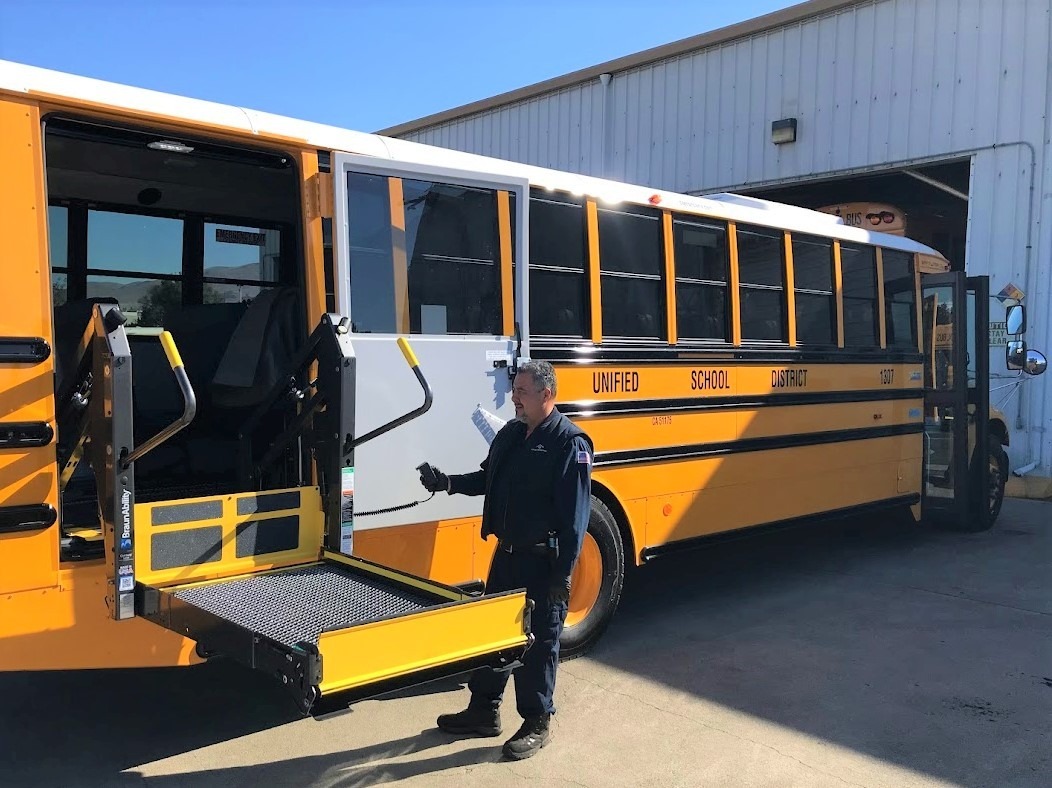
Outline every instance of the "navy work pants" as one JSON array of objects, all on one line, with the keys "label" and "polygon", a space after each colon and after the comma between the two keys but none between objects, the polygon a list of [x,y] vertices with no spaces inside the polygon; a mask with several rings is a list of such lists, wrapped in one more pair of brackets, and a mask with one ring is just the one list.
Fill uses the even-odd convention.
[{"label": "navy work pants", "polygon": [[[525,719],[555,712],[553,698],[559,653],[559,638],[569,609],[565,602],[548,605],[548,590],[553,576],[548,556],[535,554],[527,550],[510,554],[498,549],[494,555],[486,590],[489,594],[521,588],[526,588],[527,597],[536,603],[530,619],[535,640],[522,659],[522,665],[514,671],[517,712]],[[472,708],[498,709],[509,677],[509,673],[483,668],[474,672],[469,683]]]}]

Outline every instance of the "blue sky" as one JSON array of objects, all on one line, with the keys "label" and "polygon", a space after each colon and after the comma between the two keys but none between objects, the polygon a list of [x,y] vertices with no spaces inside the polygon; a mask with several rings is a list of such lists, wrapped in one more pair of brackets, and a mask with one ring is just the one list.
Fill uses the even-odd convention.
[{"label": "blue sky", "polygon": [[373,131],[793,5],[789,0],[738,0],[732,3],[709,0],[537,0],[533,2],[425,0],[285,0],[0,0],[0,58],[365,131]]}]

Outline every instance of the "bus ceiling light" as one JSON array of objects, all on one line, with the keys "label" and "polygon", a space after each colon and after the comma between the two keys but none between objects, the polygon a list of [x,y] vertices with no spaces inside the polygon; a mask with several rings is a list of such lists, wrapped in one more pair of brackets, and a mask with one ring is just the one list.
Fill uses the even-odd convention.
[{"label": "bus ceiling light", "polygon": [[659,194],[653,194],[648,198],[648,202],[652,205],[657,205],[661,203],[662,199]]},{"label": "bus ceiling light", "polygon": [[797,118],[786,118],[778,120],[772,122],[771,129],[771,139],[774,144],[781,144],[796,142],[797,126]]},{"label": "bus ceiling light", "polygon": [[186,154],[191,153],[195,148],[173,140],[156,140],[147,144],[148,148],[161,151]]}]

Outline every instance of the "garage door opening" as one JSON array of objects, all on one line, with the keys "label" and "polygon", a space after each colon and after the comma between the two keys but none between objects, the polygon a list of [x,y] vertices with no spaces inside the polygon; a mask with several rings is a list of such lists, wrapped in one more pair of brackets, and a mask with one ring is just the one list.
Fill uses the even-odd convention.
[{"label": "garage door opening", "polygon": [[[861,176],[855,176],[800,184],[738,191],[743,194],[813,209],[818,209],[851,203],[885,204],[896,207],[904,216],[906,236],[938,250],[950,261],[953,270],[964,270],[970,181],[970,162],[966,159]],[[868,229],[880,229],[880,225],[873,227],[863,224]]]}]

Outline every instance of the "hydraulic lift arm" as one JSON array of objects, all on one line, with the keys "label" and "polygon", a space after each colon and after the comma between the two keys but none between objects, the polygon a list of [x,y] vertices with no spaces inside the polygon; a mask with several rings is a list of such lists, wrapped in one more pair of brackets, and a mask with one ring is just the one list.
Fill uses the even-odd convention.
[{"label": "hydraulic lift arm", "polygon": [[168,332],[162,332],[161,341],[184,398],[184,412],[178,419],[139,447],[134,446],[133,415],[132,357],[124,325],[127,319],[115,305],[99,304],[94,307],[92,324],[93,336],[91,347],[92,368],[88,409],[88,434],[92,445],[91,460],[95,472],[106,553],[113,562],[114,591],[107,598],[113,617],[120,620],[134,618],[134,561],[135,461],[159,446],[190,423],[196,413],[196,400],[174,341]]},{"label": "hydraulic lift arm", "polygon": [[[424,393],[424,400],[421,406],[361,436],[354,437],[354,402],[356,361],[349,333],[350,320],[332,313],[324,315],[283,380],[277,384],[245,423],[240,433],[240,451],[239,464],[244,479],[253,487],[258,487],[263,472],[277,461],[305,433],[309,434],[325,511],[327,548],[339,552],[341,541],[342,505],[341,475],[344,468],[354,467],[354,449],[428,412],[432,403],[432,391],[407,340],[399,337],[398,345]],[[258,463],[253,460],[252,437],[262,418],[276,406],[284,396],[303,403],[299,411],[285,430],[274,440]],[[301,388],[298,381],[307,379],[315,363],[317,377]]]}]

